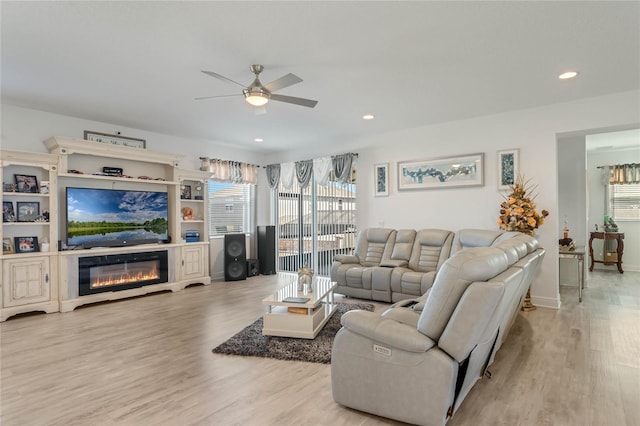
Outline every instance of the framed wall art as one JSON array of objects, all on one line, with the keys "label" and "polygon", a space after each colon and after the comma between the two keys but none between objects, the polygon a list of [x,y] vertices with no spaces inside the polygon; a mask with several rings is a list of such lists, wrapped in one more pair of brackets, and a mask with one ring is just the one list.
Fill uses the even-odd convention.
[{"label": "framed wall art", "polygon": [[25,202],[17,201],[17,222],[34,222],[40,214],[40,206],[39,202]]},{"label": "framed wall art", "polygon": [[389,163],[384,163],[382,164],[376,164],[374,167],[374,186],[375,184],[374,195],[377,196],[389,196]]},{"label": "framed wall art", "polygon": [[10,254],[14,253],[14,249],[13,244],[11,238],[3,238],[2,241],[2,253],[5,254]]},{"label": "framed wall art", "polygon": [[406,161],[398,163],[398,190],[431,189],[443,189],[447,188],[481,186],[484,186],[483,161],[484,153],[478,153],[458,156],[439,158],[416,161]]},{"label": "framed wall art", "polygon": [[509,190],[514,185],[519,172],[519,149],[511,149],[509,150],[498,151],[498,190]]},{"label": "framed wall art", "polygon": [[115,145],[131,147],[138,148],[146,148],[146,140],[127,137],[122,136],[118,134],[114,135],[103,133],[84,130],[84,139],[86,140],[110,144]]},{"label": "framed wall art", "polygon": [[38,188],[37,177],[29,175],[15,174],[14,177],[18,192],[27,193],[38,193]]},{"label": "framed wall art", "polygon": [[14,237],[15,245],[15,253],[22,253],[39,252],[38,238],[34,236],[29,236],[27,237]]}]

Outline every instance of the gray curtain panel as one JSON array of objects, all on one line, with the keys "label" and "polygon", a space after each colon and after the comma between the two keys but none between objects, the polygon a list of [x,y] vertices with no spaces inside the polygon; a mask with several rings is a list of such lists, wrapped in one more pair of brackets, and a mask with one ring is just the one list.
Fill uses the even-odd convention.
[{"label": "gray curtain panel", "polygon": [[350,176],[354,153],[349,153],[345,154],[337,155],[332,157],[333,167],[334,174],[339,182],[346,183]]},{"label": "gray curtain panel", "polygon": [[296,177],[302,189],[306,188],[310,182],[313,171],[313,160],[306,160],[302,161],[295,162],[295,169]]},{"label": "gray curtain panel", "polygon": [[266,170],[267,177],[268,181],[268,184],[271,189],[275,189],[278,185],[280,180],[280,174],[281,168],[280,164],[270,164],[272,165],[267,165]]}]

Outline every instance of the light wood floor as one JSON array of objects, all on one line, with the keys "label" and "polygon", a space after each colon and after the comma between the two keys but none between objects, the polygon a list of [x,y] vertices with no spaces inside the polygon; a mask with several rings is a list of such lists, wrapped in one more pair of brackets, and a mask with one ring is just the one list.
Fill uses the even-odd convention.
[{"label": "light wood floor", "polygon": [[[17,316],[1,324],[0,419],[2,426],[29,425],[394,425],[398,423],[341,407],[331,399],[330,365],[217,355],[210,350],[256,319],[262,313],[261,299],[276,289],[274,276],[250,278],[246,281],[192,287],[177,293],[165,293],[84,307],[69,313]],[[479,381],[448,425],[640,425],[640,273],[595,272],[589,275],[583,303],[577,304],[577,288],[562,288],[562,310],[539,309],[519,316],[492,367],[493,378]]]}]

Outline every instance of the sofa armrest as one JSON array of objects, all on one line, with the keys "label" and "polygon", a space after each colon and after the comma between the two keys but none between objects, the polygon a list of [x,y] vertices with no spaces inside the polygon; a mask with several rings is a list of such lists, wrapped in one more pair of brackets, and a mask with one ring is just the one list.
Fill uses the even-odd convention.
[{"label": "sofa armrest", "polygon": [[385,259],[387,260],[382,260],[380,264],[381,267],[406,267],[409,263],[405,260],[401,260]]},{"label": "sofa armrest", "polygon": [[421,312],[414,312],[411,308],[401,307],[391,307],[381,314],[384,318],[396,321],[400,323],[408,325],[417,328],[417,323]]},{"label": "sofa armrest", "polygon": [[343,264],[359,264],[360,262],[359,257],[354,255],[337,255],[334,257],[334,261],[337,261],[342,263]]},{"label": "sofa armrest", "polygon": [[422,353],[435,346],[435,342],[420,332],[414,327],[399,322],[394,320],[382,317],[378,313],[360,310],[352,310],[342,315],[341,322],[343,327],[353,332],[385,345],[402,350],[410,352]]}]

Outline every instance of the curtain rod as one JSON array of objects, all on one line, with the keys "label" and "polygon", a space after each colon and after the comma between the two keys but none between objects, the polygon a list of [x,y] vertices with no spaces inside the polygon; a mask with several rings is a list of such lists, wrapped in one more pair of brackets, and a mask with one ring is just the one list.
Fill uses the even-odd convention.
[{"label": "curtain rod", "polygon": [[205,160],[209,161],[213,160],[215,161],[232,162],[244,164],[246,164],[250,166],[261,167],[260,165],[253,164],[245,162],[233,160],[226,160],[215,158],[203,157],[199,157],[200,160]]}]

